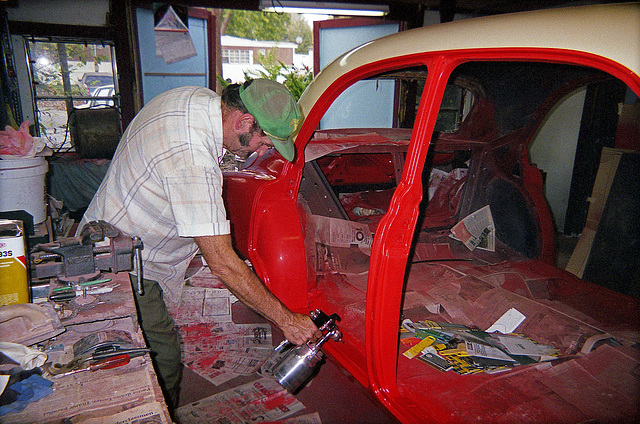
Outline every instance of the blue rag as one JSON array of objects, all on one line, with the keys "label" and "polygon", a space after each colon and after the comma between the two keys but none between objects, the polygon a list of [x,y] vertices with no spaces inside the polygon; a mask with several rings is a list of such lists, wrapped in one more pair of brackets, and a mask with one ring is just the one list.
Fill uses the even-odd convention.
[{"label": "blue rag", "polygon": [[35,374],[25,379],[12,384],[9,388],[17,392],[17,400],[10,404],[6,405],[0,406],[0,416],[9,413],[16,413],[21,411],[30,403],[43,398],[53,392],[52,386],[53,382],[47,380],[39,375]]}]

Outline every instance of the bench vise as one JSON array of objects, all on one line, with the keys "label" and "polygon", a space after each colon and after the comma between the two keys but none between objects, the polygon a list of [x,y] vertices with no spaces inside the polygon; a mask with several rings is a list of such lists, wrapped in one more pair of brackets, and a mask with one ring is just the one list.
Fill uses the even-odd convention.
[{"label": "bench vise", "polygon": [[130,237],[124,234],[115,227],[103,221],[92,221],[83,227],[79,236],[63,238],[53,242],[37,244],[32,250],[30,256],[32,279],[56,278],[62,282],[69,283],[78,283],[95,279],[99,277],[102,271],[117,273],[123,271],[130,271],[134,269],[134,259],[138,275],[138,292],[141,288],[142,264],[141,253],[143,245],[139,237]]}]

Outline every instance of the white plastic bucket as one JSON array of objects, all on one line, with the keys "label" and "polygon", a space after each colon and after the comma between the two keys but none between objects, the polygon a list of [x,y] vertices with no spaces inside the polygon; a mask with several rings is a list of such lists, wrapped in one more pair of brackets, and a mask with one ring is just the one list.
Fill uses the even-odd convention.
[{"label": "white plastic bucket", "polygon": [[33,158],[7,159],[0,160],[0,211],[5,211],[24,210],[33,216],[34,224],[42,222],[46,219],[45,184],[45,178],[48,168],[46,160],[42,157],[35,157]]}]

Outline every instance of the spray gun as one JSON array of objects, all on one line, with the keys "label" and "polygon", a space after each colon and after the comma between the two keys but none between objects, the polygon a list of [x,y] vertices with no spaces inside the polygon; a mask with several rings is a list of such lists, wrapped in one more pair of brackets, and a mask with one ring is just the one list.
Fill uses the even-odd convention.
[{"label": "spray gun", "polygon": [[341,340],[342,334],[338,328],[336,322],[341,320],[337,314],[327,315],[318,309],[309,314],[313,322],[323,333],[323,337],[317,343],[308,343],[298,346],[286,340],[276,347],[270,356],[261,367],[261,374],[276,379],[280,385],[292,393],[296,392],[301,385],[309,380],[318,368],[323,357],[321,346],[330,339],[337,341]]}]

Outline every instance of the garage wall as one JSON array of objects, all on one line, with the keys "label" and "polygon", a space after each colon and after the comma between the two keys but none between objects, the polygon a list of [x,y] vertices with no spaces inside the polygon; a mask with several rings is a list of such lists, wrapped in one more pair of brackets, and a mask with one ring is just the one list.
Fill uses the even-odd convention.
[{"label": "garage wall", "polygon": [[27,1],[19,1],[17,7],[7,7],[7,17],[11,21],[39,22],[53,24],[81,25],[88,26],[101,26],[106,25],[106,18],[109,8],[109,0],[84,0],[80,1],[72,0],[31,0]]},{"label": "garage wall", "polygon": [[143,99],[145,104],[157,95],[167,90],[178,87],[190,85],[209,87],[210,78],[209,74],[210,66],[208,54],[209,50],[208,41],[209,34],[206,19],[190,16],[188,20],[189,36],[196,52],[195,56],[172,63],[167,64],[164,58],[157,55],[156,38],[154,27],[154,19],[152,10],[137,7],[136,12],[142,77]]}]

